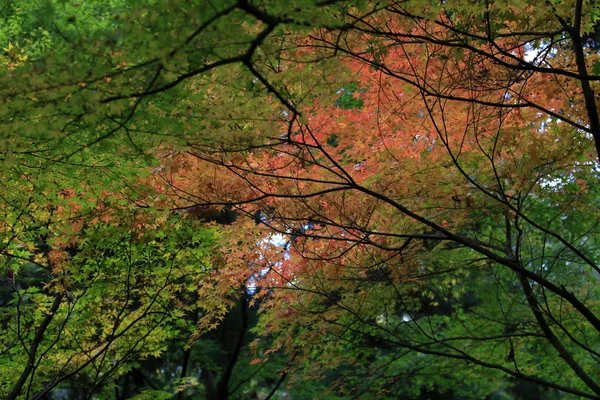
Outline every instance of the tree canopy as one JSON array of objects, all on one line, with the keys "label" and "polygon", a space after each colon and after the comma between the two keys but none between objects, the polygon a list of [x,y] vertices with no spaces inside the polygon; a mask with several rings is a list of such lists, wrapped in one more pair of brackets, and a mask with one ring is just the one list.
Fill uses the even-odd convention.
[{"label": "tree canopy", "polygon": [[0,259],[0,325],[0,394],[8,399],[75,398],[366,398],[600,398],[599,184],[600,126],[596,92],[600,83],[599,5],[590,0],[454,1],[194,1],[117,0],[76,2],[15,0],[0,8],[0,135]]}]

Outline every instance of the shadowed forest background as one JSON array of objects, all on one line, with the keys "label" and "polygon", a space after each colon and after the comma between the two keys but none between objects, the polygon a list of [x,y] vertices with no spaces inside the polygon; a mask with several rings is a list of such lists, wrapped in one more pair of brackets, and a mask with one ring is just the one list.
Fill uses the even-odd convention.
[{"label": "shadowed forest background", "polygon": [[595,0],[451,0],[445,1],[231,0],[10,0],[0,4],[0,359],[0,397],[7,399],[483,399],[600,399],[600,170],[599,166],[600,6]]}]

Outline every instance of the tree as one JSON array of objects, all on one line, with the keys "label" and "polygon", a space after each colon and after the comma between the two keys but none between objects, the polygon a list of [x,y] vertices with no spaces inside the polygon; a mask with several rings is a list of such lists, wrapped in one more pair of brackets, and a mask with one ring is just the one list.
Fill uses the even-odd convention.
[{"label": "tree", "polygon": [[[392,362],[400,355],[413,352],[471,363],[467,374],[490,374],[489,369],[580,396],[596,398],[600,393],[593,371],[598,320],[596,316],[597,218],[591,213],[596,201],[597,117],[593,89],[599,77],[590,74],[598,56],[583,44],[581,35],[595,24],[595,8],[580,2],[555,5],[537,4],[534,16],[488,4],[445,4],[443,9],[405,3],[391,4],[362,18],[347,13],[349,23],[339,31],[322,30],[307,41],[297,41],[282,47],[298,49],[275,55],[276,60],[295,58],[275,74],[294,73],[298,62],[327,70],[313,80],[315,86],[331,88],[329,97],[312,89],[310,78],[304,91],[283,80],[278,92],[294,95],[295,104],[285,113],[288,129],[247,146],[228,146],[219,154],[197,145],[191,156],[229,170],[232,178],[210,196],[203,180],[187,192],[197,196],[194,201],[255,201],[266,216],[264,222],[283,234],[292,233],[296,258],[271,261],[262,285],[276,287],[270,323],[264,322],[266,332],[280,331],[281,346],[305,355],[311,373],[315,371],[314,346],[321,345],[324,363],[355,360],[346,343],[361,347],[366,342],[397,350],[385,361],[376,356],[375,365],[384,365],[382,389],[393,390],[404,383],[395,375],[385,376],[405,361]],[[356,81],[342,85],[321,62],[342,53]],[[313,347],[291,339],[300,330]],[[346,110],[349,94],[362,109]],[[246,188],[235,197],[227,187]]]},{"label": "tree", "polygon": [[[595,370],[599,324],[597,308],[597,165],[600,131],[594,93],[598,81],[597,56],[588,39],[599,17],[596,3],[579,1],[498,3],[456,1],[426,4],[410,1],[355,5],[350,2],[298,2],[293,10],[279,2],[155,3],[112,4],[109,13],[122,12],[112,21],[78,31],[68,8],[51,3],[63,20],[54,31],[65,40],[50,53],[39,40],[11,49],[0,81],[5,89],[2,131],[8,139],[4,163],[59,172],[89,161],[89,151],[122,155],[134,149],[143,160],[158,156],[141,186],[158,195],[126,197],[135,209],[163,211],[225,205],[260,222],[240,218],[222,238],[228,244],[219,274],[203,274],[203,286],[216,289],[203,303],[212,310],[199,326],[210,327],[233,307],[229,294],[251,281],[262,304],[258,330],[276,342],[265,353],[279,349],[294,359],[292,367],[310,377],[321,377],[336,368],[339,391],[367,397],[373,393],[417,396],[422,388],[478,398],[507,386],[506,376],[589,399],[600,396]],[[264,240],[275,231],[290,238],[286,252]],[[26,190],[9,204],[28,204]],[[414,391],[407,394],[405,377],[410,375]],[[34,182],[48,184],[47,176],[36,175]],[[88,19],[105,9],[91,7]]]},{"label": "tree", "polygon": [[[243,287],[223,286],[219,291],[210,283],[219,282],[218,230],[196,214],[164,209],[167,196],[144,183],[159,163],[163,150],[156,148],[152,139],[138,140],[143,134],[124,123],[134,116],[131,108],[121,106],[98,109],[98,88],[88,88],[82,79],[98,66],[100,73],[125,67],[112,64],[119,55],[112,52],[117,44],[135,46],[144,38],[113,30],[123,15],[122,29],[146,29],[139,18],[152,17],[142,2],[89,2],[80,5],[48,1],[37,4],[16,1],[2,8],[0,39],[6,47],[2,58],[3,100],[2,183],[1,202],[2,221],[0,322],[4,333],[0,341],[0,392],[3,398],[43,398],[61,391],[70,397],[108,396],[116,383],[141,377],[143,367],[163,357],[166,366],[170,348],[183,349],[183,356],[176,354],[181,370],[176,380],[169,376],[163,387],[141,384],[136,389],[156,389],[145,396],[170,396],[199,383],[187,371],[187,365],[199,365],[220,381],[218,398],[248,389],[241,376],[231,379],[231,387],[221,376],[234,370],[239,357],[206,350],[211,340],[202,333],[234,318],[232,309],[244,296]],[[277,381],[279,371],[270,367],[257,376]],[[131,388],[120,388],[124,397],[140,394]],[[69,72],[62,70],[65,62],[78,67]],[[200,343],[187,343],[192,334],[201,338]],[[111,83],[111,75],[100,80],[105,87]],[[223,374],[218,362],[228,360]]]}]

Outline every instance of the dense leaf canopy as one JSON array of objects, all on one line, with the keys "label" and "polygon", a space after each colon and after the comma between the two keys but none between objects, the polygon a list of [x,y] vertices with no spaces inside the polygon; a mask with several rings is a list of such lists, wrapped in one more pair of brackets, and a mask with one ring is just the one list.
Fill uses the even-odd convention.
[{"label": "dense leaf canopy", "polygon": [[454,1],[193,1],[116,0],[75,2],[14,0],[0,9],[0,188],[0,327],[0,395],[8,399],[75,398],[294,398],[600,398],[599,180],[600,128],[596,93],[600,84],[599,6],[592,0]]}]

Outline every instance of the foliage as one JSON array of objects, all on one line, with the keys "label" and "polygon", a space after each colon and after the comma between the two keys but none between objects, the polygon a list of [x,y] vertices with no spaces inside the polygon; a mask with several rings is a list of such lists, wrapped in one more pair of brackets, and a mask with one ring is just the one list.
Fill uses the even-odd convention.
[{"label": "foliage", "polygon": [[[60,384],[82,390],[82,396],[111,396],[115,384],[117,397],[153,398],[175,392],[211,398],[273,395],[287,378],[292,396],[309,397],[321,390],[331,396],[414,398],[434,393],[457,398],[517,398],[527,389],[541,397],[600,397],[597,372],[599,319],[598,288],[598,159],[600,127],[595,95],[600,78],[593,36],[600,14],[594,1],[439,2],[295,1],[293,8],[280,1],[122,1],[74,3],[47,0],[37,5],[17,0],[2,10],[0,41],[6,52],[0,61],[2,158],[2,271],[5,275],[0,319],[9,334],[0,342],[3,395],[40,398]],[[168,373],[151,373],[158,356]],[[150,375],[162,383],[158,388],[139,380]]]}]

